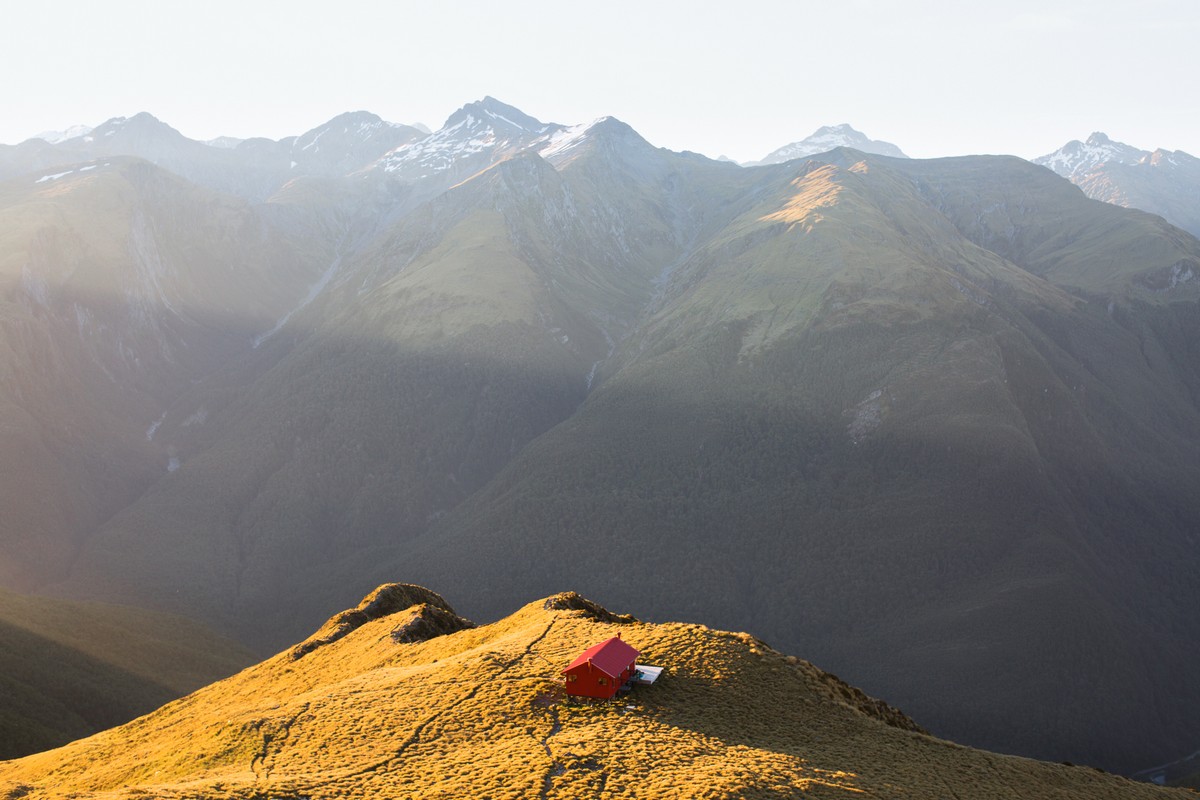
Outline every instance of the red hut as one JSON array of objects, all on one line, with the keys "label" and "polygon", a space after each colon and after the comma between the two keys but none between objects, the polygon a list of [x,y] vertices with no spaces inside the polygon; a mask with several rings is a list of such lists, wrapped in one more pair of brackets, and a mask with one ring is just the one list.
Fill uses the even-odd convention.
[{"label": "red hut", "polygon": [[562,672],[566,677],[566,693],[573,695],[607,699],[612,698],[621,686],[633,677],[638,651],[621,640],[619,635],[588,648]]}]

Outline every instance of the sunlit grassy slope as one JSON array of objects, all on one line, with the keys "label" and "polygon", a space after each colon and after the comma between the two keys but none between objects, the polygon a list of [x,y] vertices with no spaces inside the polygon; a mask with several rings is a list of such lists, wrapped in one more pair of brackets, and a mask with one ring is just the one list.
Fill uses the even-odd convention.
[{"label": "sunlit grassy slope", "polygon": [[252,661],[247,650],[194,621],[133,608],[23,596],[0,590],[0,758],[10,758],[55,746],[123,722],[208,683],[231,674]]},{"label": "sunlit grassy slope", "polygon": [[[10,797],[307,798],[400,798],[837,797],[940,798],[944,797],[1101,798],[1170,797],[1174,793],[1088,769],[995,755],[930,737],[901,713],[746,634],[722,632],[689,623],[646,624],[612,614],[571,593],[540,600],[493,624],[473,629],[430,591],[392,584],[377,590],[357,608],[336,617],[304,647],[296,647],[124,726],[52,751],[0,765],[0,789]],[[556,676],[582,648],[618,633],[642,652],[642,661],[667,667],[659,682],[604,704],[566,700]]]}]

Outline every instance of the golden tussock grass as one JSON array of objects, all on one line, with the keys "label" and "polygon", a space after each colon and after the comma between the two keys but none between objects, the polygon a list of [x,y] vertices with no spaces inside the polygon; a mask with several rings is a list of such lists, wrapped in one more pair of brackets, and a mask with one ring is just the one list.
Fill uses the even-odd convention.
[{"label": "golden tussock grass", "polygon": [[[1120,798],[1170,796],[1170,792],[1084,768],[1048,764],[972,750],[903,727],[907,720],[804,662],[778,653],[752,637],[683,624],[646,624],[540,600],[491,625],[458,631],[421,642],[397,643],[391,633],[421,611],[419,606],[371,620],[296,660],[286,652],[130,723],[56,750],[0,765],[0,797],[163,798],[521,798],[992,797]],[[668,667],[659,682],[604,703],[569,700],[558,683],[558,673],[582,648],[618,633],[643,652],[641,661]]]}]

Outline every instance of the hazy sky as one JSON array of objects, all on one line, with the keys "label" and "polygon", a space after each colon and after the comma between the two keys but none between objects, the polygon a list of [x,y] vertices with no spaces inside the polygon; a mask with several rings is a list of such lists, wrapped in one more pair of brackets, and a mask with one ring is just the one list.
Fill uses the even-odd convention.
[{"label": "hazy sky", "polygon": [[846,122],[917,157],[974,153],[1040,155],[1096,130],[1140,147],[1182,149],[1200,157],[1200,104],[1194,92],[1200,72],[1200,7],[1191,0],[998,2],[827,0],[821,3],[744,0],[733,3],[606,0],[598,3],[456,2],[437,8],[430,2],[208,0],[201,3],[170,0],[59,0],[53,3],[5,3],[0,63],[0,142],[15,143],[41,131],[148,111],[192,138],[267,136],[275,139],[304,132],[343,111],[365,109],[397,122],[422,122],[435,129],[459,106],[490,94],[544,121],[575,123],[610,114],[627,122],[655,145],[751,161],[826,124]]}]

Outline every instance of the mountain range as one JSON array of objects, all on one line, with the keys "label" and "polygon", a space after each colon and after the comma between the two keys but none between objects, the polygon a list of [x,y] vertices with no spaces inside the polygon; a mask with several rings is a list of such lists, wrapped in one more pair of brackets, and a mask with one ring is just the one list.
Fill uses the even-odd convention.
[{"label": "mountain range", "polygon": [[1200,203],[1197,199],[1197,188],[1200,184],[1200,159],[1182,151],[1159,149],[1148,151],[1109,139],[1104,133],[1095,132],[1084,142],[1074,140],[1053,153],[1037,158],[1034,162],[1050,168],[1079,186],[1089,197],[1127,207],[1137,208],[1157,214],[1194,235],[1200,236]]},{"label": "mountain range", "polygon": [[329,613],[397,576],[446,589],[470,618],[493,621],[529,598],[571,588],[654,619],[702,619],[807,656],[907,710],[935,733],[992,749],[1131,772],[1194,752],[1200,737],[1195,531],[1200,530],[1200,335],[1200,241],[1157,215],[1091,199],[1052,171],[1013,157],[902,159],[844,147],[751,168],[657,148],[613,117],[575,126],[544,123],[490,97],[463,107],[431,134],[358,111],[296,138],[215,147],[190,140],[147,114],[109,122],[78,138],[0,148],[0,497],[0,586],[81,600],[115,602],[194,617],[266,654],[297,641]]}]

